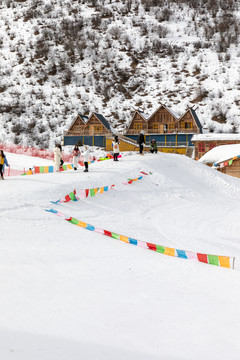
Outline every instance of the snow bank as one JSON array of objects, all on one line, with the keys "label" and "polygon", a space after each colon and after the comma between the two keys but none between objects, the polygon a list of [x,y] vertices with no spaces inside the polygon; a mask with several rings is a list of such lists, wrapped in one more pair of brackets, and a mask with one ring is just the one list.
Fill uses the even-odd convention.
[{"label": "snow bank", "polygon": [[[1,339],[0,357],[5,360],[60,359],[98,359],[137,360],[212,359],[213,353],[216,358],[238,360],[240,351],[239,336],[240,326],[237,320],[240,313],[239,273],[236,271],[176,258],[128,245],[70,224],[57,216],[48,213],[44,210],[53,205],[49,201],[59,199],[73,190],[116,184],[115,190],[79,201],[54,206],[59,211],[96,226],[137,239],[171,247],[214,254],[240,257],[239,235],[240,231],[240,180],[220,173],[202,164],[180,155],[159,153],[153,154],[123,156],[119,162],[107,161],[91,164],[89,173],[83,173],[82,170],[11,178],[1,182],[0,201],[1,222],[0,243]],[[152,173],[127,187],[121,181],[137,176],[141,170]],[[21,157],[11,162],[25,163],[25,159]]]}]

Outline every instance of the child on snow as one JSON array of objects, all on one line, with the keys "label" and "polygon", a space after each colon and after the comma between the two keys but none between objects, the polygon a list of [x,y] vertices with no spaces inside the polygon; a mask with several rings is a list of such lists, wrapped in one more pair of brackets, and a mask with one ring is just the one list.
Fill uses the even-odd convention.
[{"label": "child on snow", "polygon": [[118,137],[119,136],[115,136],[115,140],[112,142],[113,150],[114,161],[118,161],[119,149],[119,145],[120,143]]}]

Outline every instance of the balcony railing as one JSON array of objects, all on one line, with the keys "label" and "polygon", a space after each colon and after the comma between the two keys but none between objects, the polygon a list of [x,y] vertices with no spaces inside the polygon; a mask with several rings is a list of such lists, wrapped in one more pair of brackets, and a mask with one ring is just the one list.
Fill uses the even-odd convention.
[{"label": "balcony railing", "polygon": [[[180,146],[184,147],[188,146],[188,142],[177,142],[173,141],[161,142],[158,141],[156,142],[158,147],[182,147]],[[146,142],[146,145],[149,146],[150,144],[150,142]]]},{"label": "balcony railing", "polygon": [[79,132],[78,133],[72,132],[64,131],[64,136],[96,136],[98,135],[103,136],[111,134],[111,132],[107,133],[108,132],[96,132],[96,131],[94,132],[86,130],[85,131]]},{"label": "balcony railing", "polygon": [[[186,129],[172,130],[168,130],[165,132],[160,132],[160,130],[156,129],[149,129],[144,131],[146,135],[166,134],[173,134],[188,133],[192,133],[194,132],[193,129]],[[140,130],[136,130],[130,129],[130,131],[129,129],[125,135],[138,135],[140,132]]]}]

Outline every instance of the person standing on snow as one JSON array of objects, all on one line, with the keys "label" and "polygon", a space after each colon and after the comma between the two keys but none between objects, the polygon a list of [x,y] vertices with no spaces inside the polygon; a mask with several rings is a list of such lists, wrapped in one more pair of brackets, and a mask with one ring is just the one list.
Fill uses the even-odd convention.
[{"label": "person standing on snow", "polygon": [[54,158],[55,168],[56,172],[59,172],[62,158],[61,149],[61,145],[57,144],[54,150]]},{"label": "person standing on snow", "polygon": [[85,152],[83,153],[84,161],[85,168],[84,172],[88,172],[88,163],[90,155],[89,148],[89,146],[87,145],[85,145]]},{"label": "person standing on snow", "polygon": [[113,154],[114,158],[113,161],[119,161],[118,159],[119,151],[119,147],[120,143],[118,137],[119,136],[115,136],[115,140],[112,142],[113,150]]},{"label": "person standing on snow", "polygon": [[78,166],[78,164],[79,158],[81,154],[79,149],[77,145],[76,144],[73,150],[73,162],[74,170],[77,170]]},{"label": "person standing on snow", "polygon": [[142,129],[138,137],[139,151],[140,155],[143,155],[143,147],[145,143],[144,135],[144,131]]},{"label": "person standing on snow", "polygon": [[7,159],[3,151],[4,150],[0,150],[0,171],[1,179],[4,180],[4,175],[3,177],[4,169],[4,165],[9,166]]}]

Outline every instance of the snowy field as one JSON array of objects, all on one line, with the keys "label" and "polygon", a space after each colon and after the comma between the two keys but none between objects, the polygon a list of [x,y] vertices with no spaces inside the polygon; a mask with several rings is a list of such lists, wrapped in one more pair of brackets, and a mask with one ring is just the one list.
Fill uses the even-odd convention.
[{"label": "snowy field", "polygon": [[[50,207],[95,226],[138,239],[171,247],[198,252],[220,255],[235,256],[238,264],[240,256],[240,180],[220,173],[202,164],[180,155],[158,153],[154,154],[123,156],[118,163],[111,160],[90,164],[90,173],[83,173],[82,169],[60,173],[10,177],[0,183],[0,210],[1,214],[0,253],[0,336],[1,340],[0,358],[4,360],[106,360],[157,360],[226,359],[237,360],[240,356],[239,330],[240,300],[240,271],[232,270],[167,256],[124,243],[73,225],[63,219],[45,211]],[[77,202],[55,205],[49,202],[62,198],[71,191],[116,184],[115,189]],[[23,165],[25,159],[18,155],[7,157],[12,168]],[[121,183],[127,180],[140,175],[140,171],[153,173],[128,186]],[[29,159],[25,166],[42,165],[34,159]]]}]

